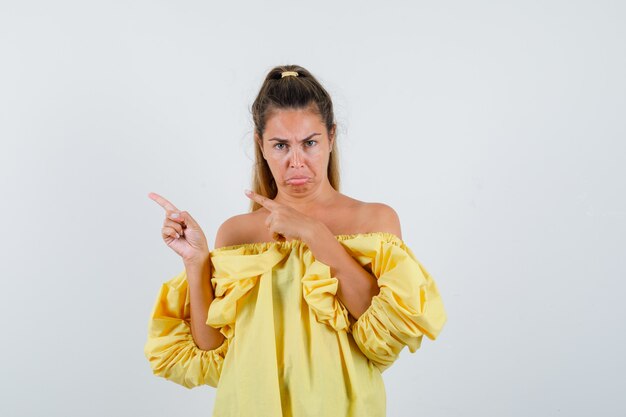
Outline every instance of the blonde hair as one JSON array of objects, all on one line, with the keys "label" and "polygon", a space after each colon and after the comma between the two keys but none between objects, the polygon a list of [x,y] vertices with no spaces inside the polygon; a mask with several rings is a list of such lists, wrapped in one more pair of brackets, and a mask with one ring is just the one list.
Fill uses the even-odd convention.
[{"label": "blonde hair", "polygon": [[[320,116],[329,135],[335,124],[332,100],[329,94],[310,72],[301,66],[293,65],[275,66],[267,75],[250,110],[252,114],[255,127],[254,132],[255,162],[253,171],[251,189],[256,193],[272,199],[276,196],[278,191],[277,186],[267,162],[263,157],[261,146],[257,140],[262,140],[268,118],[277,109],[310,109]],[[338,191],[340,186],[339,163],[339,155],[337,149],[336,132],[335,128],[335,138],[332,142],[327,171],[327,176],[331,186]],[[250,212],[260,209],[261,205],[251,199],[250,204]],[[298,76],[282,76],[285,71],[296,71]]]}]

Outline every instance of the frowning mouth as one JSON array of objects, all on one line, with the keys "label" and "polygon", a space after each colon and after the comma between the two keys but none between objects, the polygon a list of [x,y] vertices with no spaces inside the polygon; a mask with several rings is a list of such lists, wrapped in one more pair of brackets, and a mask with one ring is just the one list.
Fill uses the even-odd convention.
[{"label": "frowning mouth", "polygon": [[293,185],[301,185],[306,183],[307,181],[308,183],[308,177],[298,176],[294,177],[292,177],[286,180],[287,183]]}]

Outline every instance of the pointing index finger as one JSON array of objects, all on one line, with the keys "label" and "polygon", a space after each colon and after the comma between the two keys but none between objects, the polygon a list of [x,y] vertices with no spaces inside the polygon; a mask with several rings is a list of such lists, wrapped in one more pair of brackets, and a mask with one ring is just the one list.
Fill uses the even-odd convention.
[{"label": "pointing index finger", "polygon": [[167,210],[174,211],[179,211],[173,204],[163,197],[153,192],[152,192],[148,194],[149,199],[150,198],[156,202],[162,207]]},{"label": "pointing index finger", "polygon": [[251,199],[255,201],[264,207],[271,210],[271,209],[276,208],[281,204],[273,200],[266,197],[253,192],[253,191],[249,190],[245,190],[246,195]]}]

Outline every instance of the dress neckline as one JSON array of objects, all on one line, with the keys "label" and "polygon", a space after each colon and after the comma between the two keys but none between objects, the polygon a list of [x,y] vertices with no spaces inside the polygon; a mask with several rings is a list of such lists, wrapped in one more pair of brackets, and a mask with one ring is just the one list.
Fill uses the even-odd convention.
[{"label": "dress neckline", "polygon": [[[303,240],[296,239],[289,241],[268,241],[243,243],[225,246],[213,249],[210,253],[218,253],[224,251],[233,250],[242,248],[247,249],[259,249],[264,250],[272,246],[275,246],[279,248],[291,247],[297,245],[304,244]],[[394,233],[383,231],[377,231],[373,232],[368,232],[348,234],[338,234],[334,236],[337,241],[351,240],[351,239],[377,236],[389,241],[393,241],[400,245],[404,245],[403,240]]]}]

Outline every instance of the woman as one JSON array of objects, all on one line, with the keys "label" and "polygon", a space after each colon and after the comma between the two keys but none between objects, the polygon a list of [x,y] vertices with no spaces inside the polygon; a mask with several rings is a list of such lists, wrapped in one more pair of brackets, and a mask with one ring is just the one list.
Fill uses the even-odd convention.
[{"label": "woman", "polygon": [[202,384],[218,387],[213,416],[385,416],[386,398],[381,373],[395,361],[405,345],[414,353],[419,347],[424,334],[434,341],[447,319],[436,283],[402,240],[399,220],[395,211],[386,204],[361,202],[340,193],[333,104],[327,92],[305,68],[292,65],[271,69],[252,107],[255,129],[256,161],[252,192],[247,192],[252,212],[228,218],[218,229],[212,252],[200,227],[187,211],[181,211],[157,193],[148,195],[167,211],[161,237],[183,259],[184,271],[163,285],[152,312],[145,352],[155,374],[190,388]]}]

